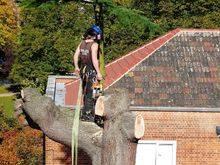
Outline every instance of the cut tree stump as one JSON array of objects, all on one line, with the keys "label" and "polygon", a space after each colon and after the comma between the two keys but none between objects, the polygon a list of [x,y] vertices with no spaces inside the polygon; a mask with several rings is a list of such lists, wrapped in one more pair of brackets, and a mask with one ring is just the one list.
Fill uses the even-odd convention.
[{"label": "cut tree stump", "polygon": [[[91,122],[80,122],[79,131],[79,148],[88,154],[92,161],[92,165],[135,165],[137,141],[144,135],[144,130],[145,130],[143,117],[141,115],[137,115],[129,111],[129,102],[127,89],[115,89],[106,93],[106,96],[101,96],[97,101],[95,112],[98,115],[104,117],[104,129]],[[68,146],[71,147],[72,127],[74,116],[74,111],[69,109],[59,108],[55,105],[51,98],[43,96],[35,89],[25,89],[21,91],[22,99],[17,101],[17,110],[19,111],[22,109],[27,116],[43,131],[46,136],[53,140]]]}]

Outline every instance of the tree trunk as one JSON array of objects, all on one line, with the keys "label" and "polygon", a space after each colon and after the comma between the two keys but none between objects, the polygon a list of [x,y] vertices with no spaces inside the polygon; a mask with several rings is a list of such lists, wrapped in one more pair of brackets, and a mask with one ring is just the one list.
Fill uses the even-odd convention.
[{"label": "tree trunk", "polygon": [[[143,118],[141,116],[137,116],[128,110],[129,103],[127,91],[116,89],[109,92],[102,100],[99,104],[102,104],[102,108],[104,112],[102,115],[104,119],[104,129],[91,122],[80,122],[79,133],[79,147],[90,156],[93,165],[123,165],[121,164],[131,165],[135,165],[136,148],[137,140],[143,136],[144,130]],[[74,111],[68,109],[58,108],[50,98],[43,96],[35,89],[24,89],[22,92],[22,99],[17,101],[16,107],[18,112],[22,109],[27,116],[27,119],[34,122],[48,137],[56,141],[71,147],[72,127],[74,115]]]}]

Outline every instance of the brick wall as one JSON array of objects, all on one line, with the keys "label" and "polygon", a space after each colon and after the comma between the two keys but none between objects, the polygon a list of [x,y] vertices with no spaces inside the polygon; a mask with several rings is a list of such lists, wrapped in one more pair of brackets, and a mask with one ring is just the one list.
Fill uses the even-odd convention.
[{"label": "brick wall", "polygon": [[167,112],[145,111],[139,111],[135,113],[139,113],[143,115],[145,120],[145,129],[146,127],[144,138],[141,140],[175,140],[177,143],[177,165],[220,165],[220,139],[217,137],[215,127],[216,129],[216,125],[220,125],[220,113],[196,112]]},{"label": "brick wall", "polygon": [[[50,139],[46,137],[45,138],[45,165],[71,165],[71,149],[65,146]],[[86,153],[80,150],[79,149],[78,161],[78,165],[92,165],[91,162],[91,160]]]},{"label": "brick wall", "polygon": [[[144,116],[145,122],[145,134],[142,140],[175,140],[177,143],[177,165],[220,165],[220,139],[216,137],[215,129],[216,125],[220,125],[220,113],[202,112],[179,112],[139,111],[134,112],[138,113]],[[46,158],[46,165],[67,165],[71,164],[70,150],[62,145],[51,140],[46,138],[45,144],[46,144],[45,152]],[[91,161],[85,153],[80,152],[79,157],[79,165],[91,165]]]}]

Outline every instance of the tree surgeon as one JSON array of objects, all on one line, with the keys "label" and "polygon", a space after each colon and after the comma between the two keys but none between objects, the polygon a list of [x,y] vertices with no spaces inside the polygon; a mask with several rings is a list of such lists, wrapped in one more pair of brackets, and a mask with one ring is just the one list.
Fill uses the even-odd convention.
[{"label": "tree surgeon", "polygon": [[94,122],[92,121],[100,122],[100,120],[97,116],[95,120],[95,117],[94,106],[97,95],[95,90],[97,90],[100,83],[98,82],[103,79],[102,78],[99,65],[99,47],[98,42],[101,38],[101,34],[102,32],[99,26],[94,25],[87,30],[83,36],[83,41],[80,43],[75,52],[74,57],[75,73],[80,74],[80,75],[82,82],[83,94],[84,94],[83,98],[84,106],[82,110],[81,116],[81,120],[85,121],[89,121]]}]

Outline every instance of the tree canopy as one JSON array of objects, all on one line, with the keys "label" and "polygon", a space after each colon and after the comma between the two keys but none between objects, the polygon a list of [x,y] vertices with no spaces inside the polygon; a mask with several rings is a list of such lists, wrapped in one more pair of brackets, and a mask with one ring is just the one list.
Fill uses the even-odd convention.
[{"label": "tree canopy", "polygon": [[11,44],[15,43],[16,39],[16,37],[18,30],[17,14],[16,9],[17,11],[15,4],[13,0],[1,0],[0,3],[0,50],[3,50],[6,46],[10,46]]},{"label": "tree canopy", "polygon": [[[58,3],[50,1],[44,3],[40,3],[36,1],[30,1],[24,0],[20,2],[23,6],[20,16],[22,21],[21,24],[22,30],[19,39],[19,44],[16,55],[16,60],[11,73],[10,76],[13,80],[24,86],[40,87],[43,92],[46,84],[48,74],[64,74],[73,70],[72,57],[75,49],[79,43],[83,34],[91,25],[95,24],[93,6],[89,4],[81,3],[72,1],[63,3]],[[156,25],[150,22],[146,17],[142,16],[135,10],[129,9],[123,6],[119,6],[108,0],[101,0],[98,2],[104,4],[104,17],[105,57],[107,62],[119,57],[120,56],[157,35],[161,34],[162,30]]]},{"label": "tree canopy", "polygon": [[[84,3],[80,0],[20,0],[19,4],[21,8],[20,16],[21,20],[21,32],[19,36],[19,44],[16,50],[16,59],[10,75],[10,78],[23,86],[39,87],[44,92],[48,74],[65,74],[73,71],[72,58],[76,46],[81,42],[81,37],[86,29],[95,23],[95,18],[92,4]],[[107,63],[115,59],[136,48],[166,31],[179,27],[194,28],[220,28],[220,21],[218,18],[220,14],[220,1],[216,0],[200,0],[196,1],[186,0],[159,0],[155,1],[145,0],[93,0],[98,4],[103,6],[104,12],[103,16],[104,26],[104,45],[105,59]]]},{"label": "tree canopy", "polygon": [[13,52],[12,48],[16,45],[17,39],[17,35],[19,30],[18,21],[18,16],[17,7],[14,1],[15,0],[0,0],[0,77],[2,77],[4,75],[8,75],[9,72],[11,68],[11,66],[13,62]]},{"label": "tree canopy", "polygon": [[189,0],[159,0],[155,1],[147,0],[134,0],[133,2],[133,6],[131,7],[138,9],[142,11],[144,15],[154,22],[158,24],[163,30],[168,31],[168,30],[180,27],[185,28],[219,28],[220,26],[220,21],[218,18],[220,14],[220,1],[216,0],[195,0],[197,1]]}]

